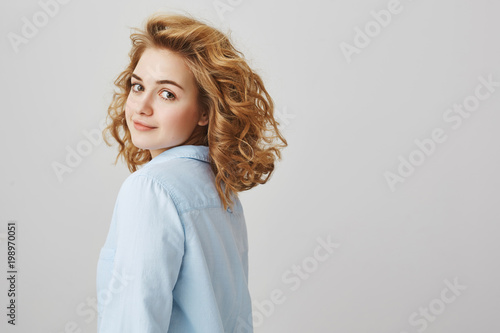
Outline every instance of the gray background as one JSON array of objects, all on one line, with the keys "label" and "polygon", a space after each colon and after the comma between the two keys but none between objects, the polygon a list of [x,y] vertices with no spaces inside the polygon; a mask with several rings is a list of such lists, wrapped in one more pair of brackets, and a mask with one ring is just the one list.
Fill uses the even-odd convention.
[{"label": "gray background", "polygon": [[[254,306],[255,332],[408,332],[498,332],[500,328],[499,210],[500,124],[500,87],[496,87],[457,128],[442,117],[455,105],[477,101],[474,96],[480,77],[500,82],[499,1],[459,1],[400,0],[399,13],[392,13],[389,25],[372,31],[369,44],[347,59],[341,50],[342,43],[354,44],[357,29],[377,28],[371,11],[379,12],[390,6],[390,1],[266,1],[262,0],[132,1],[68,1],[16,51],[7,37],[11,33],[22,35],[23,17],[31,23],[43,9],[40,2],[32,1],[1,1],[1,95],[0,234],[4,238],[8,220],[17,220],[18,316],[15,329],[6,324],[7,280],[0,278],[1,332],[63,332],[75,324],[75,332],[96,332],[95,312],[90,305],[95,295],[96,262],[107,233],[117,192],[129,173],[123,163],[113,166],[116,149],[101,142],[91,143],[84,133],[97,131],[111,99],[114,79],[127,64],[130,27],[141,26],[147,16],[157,10],[192,14],[227,32],[262,78],[275,101],[282,130],[289,143],[269,183],[241,194],[249,232],[250,262],[249,284]],[[400,159],[412,157],[421,164],[391,190],[384,174],[397,173]],[[58,180],[52,163],[66,164],[68,149],[87,148],[80,162]],[[446,137],[428,156],[419,152],[415,140],[427,141],[438,127]],[[327,238],[338,245],[331,253],[314,251]],[[1,276],[6,276],[6,243],[1,239]],[[225,3],[227,11],[219,15],[213,4]],[[448,285],[455,282],[463,288],[454,292]],[[429,317],[419,314],[429,308]]]}]

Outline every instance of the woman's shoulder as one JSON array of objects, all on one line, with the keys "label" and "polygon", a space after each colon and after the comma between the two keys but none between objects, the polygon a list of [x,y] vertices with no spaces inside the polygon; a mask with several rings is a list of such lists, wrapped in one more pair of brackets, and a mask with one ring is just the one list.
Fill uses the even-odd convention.
[{"label": "woman's shoulder", "polygon": [[220,201],[215,186],[215,178],[209,163],[205,161],[189,158],[173,158],[162,161],[156,161],[145,166],[132,174],[125,180],[124,185],[131,191],[160,191],[172,198],[179,210],[189,210],[197,207],[219,205]]}]

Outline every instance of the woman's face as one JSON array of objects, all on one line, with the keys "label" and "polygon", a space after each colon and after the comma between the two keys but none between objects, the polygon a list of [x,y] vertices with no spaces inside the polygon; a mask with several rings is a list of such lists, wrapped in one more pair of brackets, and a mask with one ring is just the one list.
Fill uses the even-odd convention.
[{"label": "woman's face", "polygon": [[181,56],[167,49],[147,48],[144,52],[132,74],[131,83],[131,90],[127,99],[125,107],[126,122],[131,134],[133,144],[138,148],[150,150],[153,158],[164,151],[182,143],[190,137],[197,125],[202,126],[207,125],[208,119],[206,112],[200,116],[198,102],[198,90],[194,76],[185,63]]}]

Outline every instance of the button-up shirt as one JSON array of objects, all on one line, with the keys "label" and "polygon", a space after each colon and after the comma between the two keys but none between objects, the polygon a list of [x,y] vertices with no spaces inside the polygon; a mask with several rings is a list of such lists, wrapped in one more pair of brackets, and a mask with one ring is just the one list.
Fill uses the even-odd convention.
[{"label": "button-up shirt", "polygon": [[223,333],[253,333],[251,300],[248,288],[248,247],[246,226],[242,206],[237,196],[233,196],[234,206],[225,210],[216,190],[214,176],[209,163],[209,152],[207,146],[184,145],[171,148],[158,155],[126,179],[119,190],[106,240],[101,249],[97,265],[98,333]]}]

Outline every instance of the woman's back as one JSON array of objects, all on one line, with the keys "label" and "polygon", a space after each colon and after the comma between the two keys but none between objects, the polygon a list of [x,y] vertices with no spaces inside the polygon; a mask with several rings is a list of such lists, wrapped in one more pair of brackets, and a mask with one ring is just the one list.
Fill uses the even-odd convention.
[{"label": "woman's back", "polygon": [[242,206],[237,197],[233,197],[234,207],[224,210],[215,186],[213,173],[210,166],[207,146],[184,145],[172,148],[160,154],[138,171],[129,176],[122,186],[117,199],[109,234],[100,256],[97,277],[99,308],[106,312],[105,322],[99,317],[99,332],[111,332],[108,327],[121,332],[160,332],[169,327],[168,332],[252,332],[251,301],[248,289],[248,247],[246,226]]}]

